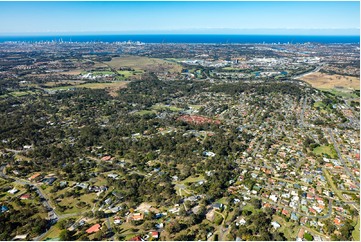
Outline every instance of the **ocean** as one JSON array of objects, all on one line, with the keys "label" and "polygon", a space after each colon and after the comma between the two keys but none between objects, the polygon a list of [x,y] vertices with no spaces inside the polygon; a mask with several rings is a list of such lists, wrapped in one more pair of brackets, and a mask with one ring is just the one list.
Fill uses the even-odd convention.
[{"label": "ocean", "polygon": [[0,36],[0,42],[13,41],[24,41],[28,42],[47,41],[60,41],[85,42],[114,42],[133,41],[131,42],[139,41],[145,43],[212,43],[216,44],[237,43],[249,43],[253,44],[258,43],[294,43],[292,44],[301,43],[305,43],[309,42],[314,43],[360,43],[360,36],[307,36],[303,35],[298,36],[294,35],[235,35],[215,34],[211,35],[207,34],[149,34],[145,35],[136,34],[132,35],[79,35],[37,36]]}]

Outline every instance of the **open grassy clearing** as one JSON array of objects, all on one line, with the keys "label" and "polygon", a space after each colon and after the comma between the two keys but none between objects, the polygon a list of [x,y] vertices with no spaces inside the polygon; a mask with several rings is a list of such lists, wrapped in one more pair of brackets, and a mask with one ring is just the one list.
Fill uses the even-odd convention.
[{"label": "open grassy clearing", "polygon": [[17,92],[12,92],[7,95],[10,95],[15,97],[19,97],[29,95],[35,94],[35,92],[31,91],[15,91]]},{"label": "open grassy clearing", "polygon": [[44,237],[44,240],[48,240],[58,238],[60,234],[61,230],[62,231],[58,226],[58,224],[55,224],[57,225],[51,227],[50,229]]},{"label": "open grassy clearing", "polygon": [[123,71],[117,71],[119,75],[120,74],[124,76],[124,78],[128,78],[134,76],[144,73],[142,70],[126,71],[127,70]]},{"label": "open grassy clearing", "polygon": [[140,115],[142,116],[143,115],[156,114],[156,111],[152,110],[141,110],[136,112],[133,114]]},{"label": "open grassy clearing", "polygon": [[[343,98],[350,99],[354,99],[354,101],[359,101],[359,97],[353,92],[349,89],[343,89],[339,88],[327,89],[320,88],[320,90],[328,91],[337,96],[339,96]],[[356,90],[358,90],[357,88]]]},{"label": "open grassy clearing", "polygon": [[317,73],[312,73],[305,76],[301,78],[302,80],[307,82],[313,86],[313,87],[321,89],[333,89],[338,87],[342,87],[346,89],[360,89],[360,80],[359,78],[350,76],[334,75],[324,74],[326,73],[315,72]]},{"label": "open grassy clearing", "polygon": [[189,177],[179,183],[182,184],[193,183],[198,182],[204,180],[204,176],[202,175],[197,176],[199,177]]},{"label": "open grassy clearing", "polygon": [[183,109],[173,106],[168,106],[160,104],[159,104],[152,106],[152,109],[155,110],[169,109],[171,111],[177,112],[182,110]]},{"label": "open grassy clearing", "polygon": [[176,63],[168,61],[161,59],[144,57],[136,56],[124,56],[120,57],[116,57],[111,60],[111,61],[105,63],[114,68],[119,70],[122,67],[126,67],[131,68],[136,70],[159,71],[168,71],[174,73],[180,73],[182,69],[182,66]]},{"label": "open grassy clearing", "polygon": [[190,107],[194,110],[198,110],[204,105],[189,105],[189,107]]},{"label": "open grassy clearing", "polygon": [[63,86],[59,87],[48,88],[44,90],[51,91],[64,90],[68,90],[74,88],[81,88],[100,89],[107,89],[110,95],[112,96],[116,96],[118,95],[117,91],[122,88],[124,88],[127,86],[128,82],[122,81],[116,81],[118,82],[100,83],[88,83],[76,85]]},{"label": "open grassy clearing", "polygon": [[273,220],[279,223],[281,226],[278,231],[284,233],[285,237],[289,240],[295,240],[297,236],[300,226],[294,226],[293,228],[294,223],[292,222],[286,222],[282,217],[278,216],[274,215],[276,216],[273,216]]},{"label": "open grassy clearing", "polygon": [[66,71],[62,72],[59,72],[59,74],[64,75],[79,75],[85,71],[82,69],[75,69],[73,70]]},{"label": "open grassy clearing", "polygon": [[224,67],[223,69],[222,67],[222,70],[227,71],[234,71],[241,70],[241,68],[228,67]]},{"label": "open grassy clearing", "polygon": [[99,76],[108,75],[112,75],[116,74],[114,72],[109,70],[110,71],[100,71],[84,72],[83,74],[91,73],[93,76]]},{"label": "open grassy clearing", "polygon": [[352,232],[352,236],[355,241],[360,241],[360,219],[361,218],[357,217],[357,223],[356,223],[354,231]]},{"label": "open grassy clearing", "polygon": [[327,154],[328,155],[332,158],[337,158],[337,154],[333,147],[334,146],[328,145],[330,146],[320,146],[316,147],[313,151],[314,154],[319,155]]},{"label": "open grassy clearing", "polygon": [[48,87],[54,87],[58,85],[70,85],[68,86],[79,85],[84,83],[87,81],[77,80],[64,80],[62,81],[50,82],[46,82],[46,83],[42,85]]}]

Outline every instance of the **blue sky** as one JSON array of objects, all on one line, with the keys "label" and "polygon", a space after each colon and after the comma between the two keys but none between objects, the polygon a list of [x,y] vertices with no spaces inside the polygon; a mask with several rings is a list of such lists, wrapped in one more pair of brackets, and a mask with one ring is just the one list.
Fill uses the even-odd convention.
[{"label": "blue sky", "polygon": [[[305,34],[310,29],[325,29],[324,33],[359,33],[360,2],[352,2],[0,2],[0,34],[30,33],[90,33],[101,32],[138,33],[215,33],[219,32],[239,33],[256,32],[260,34],[265,33],[275,33],[281,31],[297,34],[297,29],[304,29]],[[354,29],[342,31],[331,29]],[[314,30],[308,32],[318,32]]]}]

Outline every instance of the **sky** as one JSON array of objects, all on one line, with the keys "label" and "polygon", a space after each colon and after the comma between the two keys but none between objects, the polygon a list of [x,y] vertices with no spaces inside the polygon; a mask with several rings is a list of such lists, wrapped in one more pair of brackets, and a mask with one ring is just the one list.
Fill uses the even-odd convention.
[{"label": "sky", "polygon": [[52,33],[121,33],[128,34],[137,33],[141,34],[154,33],[239,33],[271,34],[284,33],[295,34],[299,33],[310,34],[332,34],[359,35],[360,21],[360,4],[357,0],[352,2],[0,2],[0,35]]}]

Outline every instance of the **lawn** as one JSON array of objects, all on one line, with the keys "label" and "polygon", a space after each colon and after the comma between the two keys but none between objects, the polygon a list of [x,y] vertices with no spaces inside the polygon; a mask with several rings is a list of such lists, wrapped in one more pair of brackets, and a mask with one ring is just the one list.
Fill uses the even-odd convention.
[{"label": "lawn", "polygon": [[319,102],[315,102],[314,105],[315,108],[319,107],[319,108],[323,109],[327,106],[321,101],[317,101]]},{"label": "lawn", "polygon": [[59,236],[61,231],[62,231],[58,226],[58,224],[57,224],[52,227],[50,229],[47,233],[45,237],[44,235],[44,240],[52,239],[60,237]]},{"label": "lawn", "polygon": [[313,151],[313,153],[317,155],[321,155],[326,154],[332,158],[337,158],[337,154],[333,146],[329,145],[327,146],[320,146],[316,147]]},{"label": "lawn", "polygon": [[[336,88],[338,89],[333,89],[329,90],[325,89],[325,91],[328,91],[337,96],[340,96],[344,98],[353,99],[359,99],[359,98],[355,93],[348,89],[342,89]],[[356,90],[358,90],[357,88]]]},{"label": "lawn", "polygon": [[274,215],[273,218],[274,221],[278,222],[281,226],[278,231],[284,233],[285,237],[289,240],[295,240],[295,239],[297,236],[298,232],[300,228],[299,226],[291,227],[296,224],[292,222],[286,222],[282,217]]},{"label": "lawn", "polygon": [[119,82],[115,82],[99,83],[88,83],[76,85],[63,86],[59,87],[50,88],[47,90],[65,90],[73,88],[85,88],[96,89],[115,88],[119,88],[124,87],[126,86],[128,82],[124,82],[120,81]]},{"label": "lawn", "polygon": [[222,67],[222,70],[227,71],[234,71],[241,70],[241,68],[228,67],[224,67],[223,69]]},{"label": "lawn", "polygon": [[153,110],[141,110],[136,112],[133,114],[141,115],[141,116],[150,114],[154,114],[157,112]]},{"label": "lawn", "polygon": [[163,109],[167,109],[174,112],[178,112],[182,110],[183,109],[173,106],[169,106],[158,104],[155,105],[151,107],[153,108],[151,109],[156,110],[158,111]]},{"label": "lawn", "polygon": [[195,110],[199,110],[203,105],[190,105],[188,106]]},{"label": "lawn", "polygon": [[247,203],[243,208],[242,206],[242,211],[248,211],[252,212],[252,214],[256,212],[255,208],[249,203]]},{"label": "lawn", "polygon": [[114,75],[115,73],[111,71],[94,71],[96,72],[91,72],[94,76],[98,76],[109,75]]},{"label": "lawn", "polygon": [[144,72],[141,70],[138,70],[134,71],[118,71],[118,74],[120,74],[124,76],[125,78],[129,78],[130,77],[138,74],[142,74]]},{"label": "lawn", "polygon": [[202,180],[204,180],[204,176],[202,175],[197,176],[199,177],[189,177],[184,180],[180,182],[181,184],[192,183],[198,182]]},{"label": "lawn", "polygon": [[44,85],[44,86],[49,87],[54,87],[61,84],[64,85],[70,86],[77,85],[84,83],[85,83],[85,81],[77,80],[64,80],[62,81],[56,81],[46,82]]},{"label": "lawn", "polygon": [[358,216],[357,221],[357,223],[355,227],[355,229],[352,233],[352,236],[355,241],[360,241],[360,220]]},{"label": "lawn", "polygon": [[15,92],[8,93],[11,95],[15,97],[19,97],[28,95],[33,94],[36,92],[28,91],[17,91]]},{"label": "lawn", "polygon": [[60,212],[58,213],[65,214],[78,213],[85,212],[91,210],[91,206],[90,208],[85,206],[83,207],[78,207],[76,204],[79,202],[84,202],[92,206],[92,199],[96,198],[96,194],[95,193],[92,193],[88,194],[84,194],[79,197],[80,198],[68,197],[64,197],[61,202],[58,203],[59,205],[64,206],[69,206],[73,208],[68,209],[68,208],[63,212],[58,211]]},{"label": "lawn", "polygon": [[122,81],[116,81],[118,82],[99,83],[88,83],[76,85],[63,86],[59,87],[48,88],[44,89],[48,91],[64,90],[68,90],[74,88],[81,88],[100,89],[106,89],[111,96],[116,96],[118,95],[117,91],[122,88],[124,88],[127,86],[128,82]]}]

